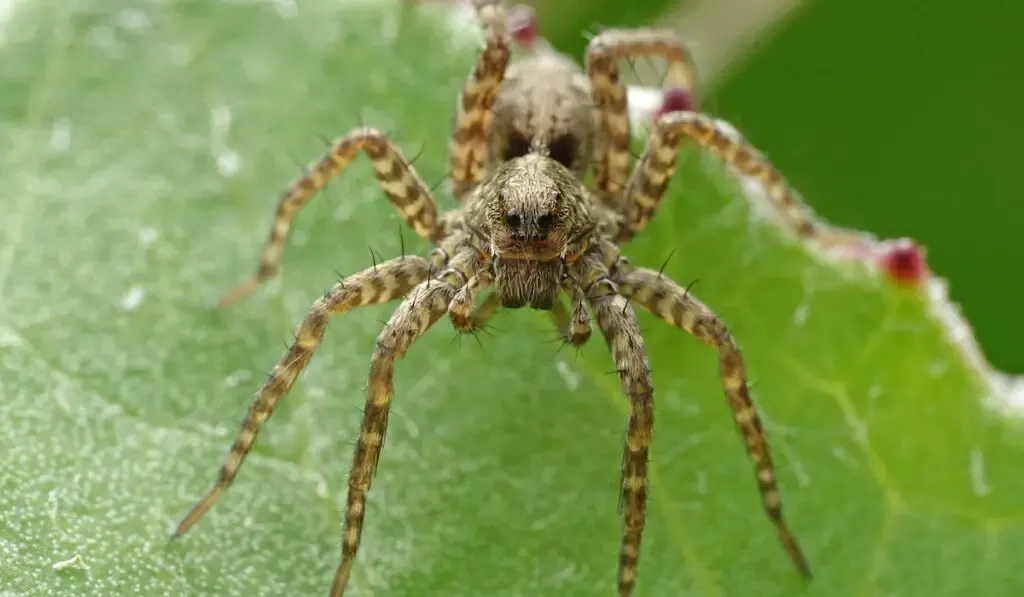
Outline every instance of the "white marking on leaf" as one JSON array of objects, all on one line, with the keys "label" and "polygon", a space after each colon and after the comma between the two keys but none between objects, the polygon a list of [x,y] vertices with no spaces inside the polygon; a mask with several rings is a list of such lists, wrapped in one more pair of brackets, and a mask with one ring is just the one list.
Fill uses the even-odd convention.
[{"label": "white marking on leaf", "polygon": [[72,134],[71,123],[69,119],[64,118],[54,123],[51,129],[50,140],[50,147],[55,154],[60,154],[68,152],[71,146]]},{"label": "white marking on leaf", "polygon": [[115,18],[117,25],[127,30],[138,31],[149,27],[151,23],[145,13],[141,11],[132,9],[126,9],[119,12]]},{"label": "white marking on leaf", "polygon": [[75,554],[72,558],[54,563],[52,567],[55,570],[61,571],[67,569],[88,569],[89,567],[85,562],[83,557],[79,554]]},{"label": "white marking on leaf", "polygon": [[802,462],[792,454],[788,455],[789,466],[790,470],[796,478],[799,484],[804,487],[810,485],[811,480],[806,468]]},{"label": "white marking on leaf", "polygon": [[949,370],[950,364],[946,361],[933,361],[928,364],[926,369],[930,377],[937,378],[946,374]]},{"label": "white marking on leaf", "polygon": [[52,523],[56,523],[59,515],[59,509],[58,490],[55,488],[49,491],[47,495],[48,507],[48,516]]},{"label": "white marking on leaf", "polygon": [[579,386],[579,376],[570,369],[567,363],[563,361],[557,361],[555,366],[556,370],[565,382],[569,390],[572,391],[576,390]]},{"label": "white marking on leaf", "polygon": [[7,348],[18,348],[23,347],[23,341],[20,335],[9,329],[0,327],[0,347]]},{"label": "white marking on leaf", "polygon": [[847,465],[852,469],[858,468],[856,459],[852,457],[841,447],[834,447],[831,451],[832,456],[841,462]]},{"label": "white marking on leaf", "polygon": [[149,227],[141,229],[138,233],[138,240],[142,246],[148,246],[155,242],[159,236],[159,230]]},{"label": "white marking on leaf", "polygon": [[118,48],[118,41],[112,28],[105,26],[95,26],[87,31],[84,36],[87,43],[91,46],[105,50],[112,55],[114,50]]},{"label": "white marking on leaf", "polygon": [[4,44],[7,38],[6,32],[7,30],[7,24],[11,19],[17,6],[22,1],[18,0],[0,0],[0,45]]},{"label": "white marking on leaf", "polygon": [[251,377],[251,372],[246,370],[236,370],[227,376],[223,382],[223,386],[229,389],[234,388],[244,382],[248,381]]},{"label": "white marking on leaf", "polygon": [[242,160],[241,155],[232,150],[227,150],[217,154],[217,167],[218,171],[222,176],[231,177],[235,175],[241,170]]},{"label": "white marking on leaf", "polygon": [[123,310],[128,311],[134,311],[140,306],[145,296],[145,289],[140,286],[134,286],[124,295],[118,300],[118,307]]},{"label": "white marking on leaf", "polygon": [[796,307],[792,317],[792,321],[795,326],[800,327],[806,323],[809,311],[809,305],[803,303]]},{"label": "white marking on leaf", "polygon": [[273,5],[275,10],[281,18],[292,19],[297,18],[299,13],[297,3],[295,0],[273,0]]},{"label": "white marking on leaf", "polygon": [[984,459],[984,455],[980,448],[975,447],[970,450],[969,454],[970,460],[969,465],[969,469],[971,481],[971,488],[975,495],[982,497],[990,494],[992,490],[991,486],[985,481]]},{"label": "white marking on leaf", "polygon": [[227,141],[232,121],[232,113],[229,107],[224,105],[216,105],[211,113],[211,137],[210,141],[211,155],[215,158],[218,172],[225,177],[231,177],[237,174],[242,168],[242,159],[240,154],[228,145]]},{"label": "white marking on leaf", "polygon": [[481,44],[485,41],[481,27],[478,27],[476,11],[470,2],[456,4],[446,11],[447,19],[446,23],[451,33],[447,38],[452,42],[452,50],[460,50],[469,40]]},{"label": "white marking on leaf", "polygon": [[858,443],[864,446],[869,446],[869,436],[866,423],[861,419],[858,418],[851,414],[848,418],[848,423],[852,430],[853,439]]},{"label": "white marking on leaf", "polygon": [[315,491],[316,495],[322,499],[330,499],[330,494],[329,487],[324,477],[318,475],[318,476],[315,486]]},{"label": "white marking on leaf", "polygon": [[217,425],[211,425],[204,423],[196,423],[195,428],[196,430],[205,435],[218,438],[227,437],[234,431],[228,427]]}]

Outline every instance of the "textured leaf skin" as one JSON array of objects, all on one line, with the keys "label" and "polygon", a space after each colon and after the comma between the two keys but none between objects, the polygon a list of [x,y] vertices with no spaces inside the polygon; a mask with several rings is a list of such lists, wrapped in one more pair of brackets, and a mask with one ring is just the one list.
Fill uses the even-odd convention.
[{"label": "textured leaf skin", "polygon": [[[271,4],[86,0],[70,5],[42,0],[14,5],[0,39],[2,221],[0,225],[0,590],[9,595],[325,595],[339,555],[340,511],[371,344],[390,307],[367,308],[333,322],[321,351],[269,424],[235,485],[189,535],[168,546],[171,527],[210,483],[262,374],[274,363],[309,304],[338,277],[371,264],[369,247],[384,256],[400,253],[399,222],[362,159],[298,217],[279,280],[229,311],[210,311],[209,302],[254,265],[278,193],[302,165],[325,150],[321,140],[366,122],[391,130],[410,156],[425,148],[416,167],[430,183],[441,179],[449,115],[475,45],[448,26],[440,9],[404,13],[385,3],[303,2],[295,14]],[[687,284],[729,324],[747,356],[778,464],[787,512],[808,553],[817,578],[805,589],[760,512],[753,476],[722,399],[712,351],[643,315],[658,400],[653,491],[637,596],[901,596],[1020,595],[1024,479],[1019,428],[984,408],[992,388],[948,340],[920,294],[889,286],[858,266],[824,263],[760,216],[715,159],[688,152],[668,199],[647,232],[626,249],[635,263],[657,267],[675,249],[665,273]],[[368,509],[366,532],[352,587],[354,595],[612,595],[619,538],[617,486],[626,407],[598,334],[579,356],[559,348],[543,314],[510,311],[495,319],[496,337],[458,340],[444,321],[398,364],[394,414]],[[52,569],[79,554],[88,568]],[[427,251],[426,244],[404,232],[407,250]]]}]

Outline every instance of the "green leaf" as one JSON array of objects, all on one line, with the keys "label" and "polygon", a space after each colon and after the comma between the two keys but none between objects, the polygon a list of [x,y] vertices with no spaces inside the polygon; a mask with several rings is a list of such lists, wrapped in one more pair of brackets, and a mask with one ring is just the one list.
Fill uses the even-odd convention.
[{"label": "green leaf", "polygon": [[[73,4],[41,1],[12,3],[0,32],[2,235],[0,239],[0,584],[8,595],[325,595],[339,557],[340,510],[373,339],[393,305],[362,309],[333,322],[321,350],[267,426],[234,486],[187,536],[168,545],[173,525],[210,484],[261,376],[281,357],[294,326],[326,286],[371,263],[370,248],[385,256],[399,254],[401,224],[361,159],[298,216],[279,279],[230,310],[210,311],[209,302],[254,267],[277,194],[301,166],[325,151],[321,140],[367,122],[392,131],[431,184],[443,178],[446,138],[459,83],[469,70],[475,43],[435,8],[407,13],[380,2],[258,3],[82,0]],[[805,590],[760,510],[752,472],[721,395],[714,352],[676,330],[643,315],[658,404],[651,500],[637,595],[1020,595],[1024,580],[1017,567],[1024,542],[1020,430],[991,407],[1004,397],[950,340],[928,297],[889,286],[861,267],[824,262],[761,217],[714,158],[690,152],[657,219],[627,251],[635,263],[656,267],[675,249],[666,270],[719,312],[743,346],[776,456],[788,516],[811,560],[816,578]],[[495,337],[459,341],[445,320],[423,338],[397,367],[394,413],[367,513],[367,525],[351,591],[353,595],[612,595],[619,542],[618,485],[626,406],[599,335],[578,355],[559,349],[543,313],[500,313]],[[425,253],[429,247],[406,230],[405,246]]]}]

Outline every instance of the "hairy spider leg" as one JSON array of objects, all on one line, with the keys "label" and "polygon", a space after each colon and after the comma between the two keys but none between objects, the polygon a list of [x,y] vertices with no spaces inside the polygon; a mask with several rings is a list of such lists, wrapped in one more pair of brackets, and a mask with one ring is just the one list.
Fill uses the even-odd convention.
[{"label": "hairy spider leg", "polygon": [[571,307],[569,310],[560,299],[555,302],[552,312],[556,327],[560,335],[565,342],[577,348],[582,347],[590,338],[592,331],[592,323],[585,292],[582,287],[573,280],[569,279],[563,285],[564,292],[568,295]]},{"label": "hairy spider leg", "polygon": [[457,101],[457,109],[452,134],[448,144],[448,170],[454,196],[461,205],[467,201],[473,189],[483,180],[488,137],[493,117],[492,108],[504,78],[511,54],[506,27],[506,12],[501,0],[474,0],[478,20],[484,32],[485,44],[477,57],[473,71],[466,79]]},{"label": "hairy spider leg", "polygon": [[809,565],[794,535],[783,518],[783,509],[767,438],[761,421],[750,396],[746,379],[745,364],[737,345],[724,324],[716,314],[691,294],[658,271],[644,268],[624,268],[612,274],[620,292],[645,310],[692,335],[718,351],[720,377],[735,424],[745,443],[747,452],[753,462],[763,506],[772,523],[785,550],[801,574],[806,578],[811,578]]},{"label": "hairy spider leg", "polygon": [[672,31],[652,29],[609,29],[598,34],[589,42],[586,52],[586,68],[590,81],[594,120],[596,125],[594,186],[596,191],[611,198],[618,204],[622,204],[621,192],[629,174],[629,149],[631,138],[626,87],[619,80],[618,60],[646,57],[662,57],[667,63],[666,85],[671,88],[680,88],[693,95],[696,82],[696,66],[689,51]]},{"label": "hairy spider leg", "polygon": [[361,150],[369,156],[376,177],[388,198],[411,228],[424,239],[435,242],[443,235],[443,227],[438,224],[438,210],[431,192],[399,149],[381,130],[364,126],[334,140],[327,154],[308,168],[305,174],[291,183],[280,197],[269,233],[262,250],[257,271],[252,275],[240,281],[219,299],[217,307],[226,307],[247,296],[277,272],[292,221],[297,214],[328,181],[346,167]]},{"label": "hairy spider leg", "polygon": [[219,471],[216,482],[178,524],[173,537],[182,535],[201,519],[223,491],[231,485],[256,439],[260,426],[272,413],[311,358],[322,339],[330,316],[344,313],[356,307],[383,303],[406,295],[417,285],[428,278],[431,263],[421,256],[405,256],[385,262],[351,276],[338,283],[326,294],[314,303],[309,313],[298,326],[294,340],[285,356],[280,360],[256,394],[242,423],[235,439]]},{"label": "hairy spider leg", "polygon": [[[485,323],[480,321],[481,314],[480,307],[475,306],[475,300],[478,294],[492,285],[494,280],[494,274],[488,270],[481,270],[474,274],[455,296],[449,306],[448,311],[453,327],[459,332],[472,332]],[[495,307],[498,301],[495,297]]]},{"label": "hairy spider leg", "polygon": [[768,197],[799,236],[817,236],[819,231],[811,213],[782,175],[758,150],[745,142],[734,138],[731,132],[710,116],[699,112],[667,112],[656,119],[655,128],[624,192],[623,223],[617,238],[618,243],[628,241],[645,228],[662,198],[676,168],[679,147],[684,139],[692,139],[744,175],[752,177],[764,185]]},{"label": "hairy spider leg", "polygon": [[378,336],[370,363],[367,381],[367,400],[350,471],[346,510],[343,525],[341,550],[342,558],[336,572],[330,593],[331,597],[341,597],[347,585],[358,550],[364,523],[366,498],[385,438],[393,390],[394,362],[405,354],[416,339],[421,336],[447,311],[454,297],[479,268],[476,251],[468,246],[466,251],[458,252],[449,263],[449,268],[436,277],[420,283],[401,303]]},{"label": "hairy spider leg", "polygon": [[608,270],[599,259],[583,257],[574,277],[582,285],[598,326],[610,350],[623,391],[630,403],[621,474],[620,509],[623,519],[623,528],[618,569],[618,593],[620,597],[631,597],[635,586],[642,535],[645,523],[648,488],[648,454],[654,426],[654,390],[644,344],[636,316],[627,299],[619,293],[615,283],[608,276]]}]

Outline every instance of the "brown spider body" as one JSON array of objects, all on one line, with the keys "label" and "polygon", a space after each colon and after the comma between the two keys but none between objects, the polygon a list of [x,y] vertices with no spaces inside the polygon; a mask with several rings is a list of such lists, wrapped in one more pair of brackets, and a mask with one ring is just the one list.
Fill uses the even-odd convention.
[{"label": "brown spider body", "polygon": [[[656,270],[631,266],[617,246],[640,232],[653,214],[674,171],[678,148],[686,138],[715,153],[744,175],[759,179],[798,233],[815,234],[815,228],[781,175],[756,151],[710,117],[696,112],[669,112],[658,117],[644,153],[630,171],[626,91],[618,81],[617,59],[651,55],[667,60],[669,85],[692,91],[694,76],[689,54],[671,32],[652,30],[608,30],[593,38],[588,48],[585,72],[560,56],[535,57],[511,64],[504,9],[499,0],[475,0],[486,41],[460,94],[449,149],[449,183],[460,208],[440,215],[430,192],[400,150],[375,128],[359,128],[337,139],[328,152],[282,194],[256,273],[231,289],[218,303],[223,307],[246,295],[276,273],[292,218],[328,180],[346,167],[360,150],[366,153],[385,194],[411,228],[436,247],[429,258],[403,255],[343,279],[315,303],[298,327],[292,344],[258,391],[213,485],[179,524],[174,536],[183,534],[202,517],[235,478],[260,429],[322,342],[329,318],[360,306],[403,299],[378,337],[369,365],[366,405],[349,475],[340,562],[330,593],[335,597],[343,594],[360,544],[367,496],[385,437],[393,389],[394,363],[446,312],[457,331],[469,332],[481,327],[497,309],[527,307],[552,311],[561,336],[576,346],[586,343],[595,323],[608,345],[630,408],[623,453],[620,501],[624,525],[618,567],[618,596],[632,596],[646,514],[649,446],[653,429],[655,392],[633,304],[704,341],[719,352],[719,372],[728,405],[754,467],[763,506],[791,560],[809,578],[809,566],[785,521],[766,436],[747,387],[744,359],[726,327],[710,308]],[[571,301],[569,310],[561,302],[562,293]],[[592,186],[583,182],[592,171]]]},{"label": "brown spider body", "polygon": [[537,309],[552,309],[561,291],[566,261],[576,256],[595,228],[595,217],[585,189],[574,174],[561,164],[541,153],[530,153],[498,164],[494,172],[478,189],[464,209],[465,225],[478,241],[484,241],[491,260],[493,275],[493,290],[500,305],[507,308],[527,306]]},{"label": "brown spider body", "polygon": [[590,107],[590,96],[588,81],[575,63],[558,54],[540,54],[525,58],[509,66],[493,106],[494,117],[488,141],[486,166],[491,169],[501,162],[524,155],[529,152],[547,156],[571,170],[578,180],[582,180],[590,163],[595,138],[595,125]]},{"label": "brown spider body", "polygon": [[502,308],[558,309],[563,317],[564,310],[558,302],[566,273],[565,260],[575,258],[601,221],[610,217],[590,202],[590,195],[581,183],[589,168],[595,134],[587,80],[576,64],[559,54],[538,54],[508,65],[491,109],[492,119],[485,143],[484,170],[491,173],[483,182],[472,185],[464,210],[453,217],[453,222],[463,222],[478,238],[486,239],[493,257],[493,293]]}]

